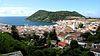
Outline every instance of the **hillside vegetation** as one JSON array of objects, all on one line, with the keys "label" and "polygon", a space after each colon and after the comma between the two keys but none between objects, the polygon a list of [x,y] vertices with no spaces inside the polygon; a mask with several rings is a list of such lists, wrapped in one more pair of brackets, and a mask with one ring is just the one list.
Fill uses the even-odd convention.
[{"label": "hillside vegetation", "polygon": [[38,21],[42,22],[40,21],[44,22],[48,22],[60,20],[64,20],[68,19],[67,16],[73,16],[84,17],[84,16],[75,11],[70,12],[72,11],[59,11],[53,12],[42,10],[40,10],[38,11],[27,18],[29,20],[34,21]]}]

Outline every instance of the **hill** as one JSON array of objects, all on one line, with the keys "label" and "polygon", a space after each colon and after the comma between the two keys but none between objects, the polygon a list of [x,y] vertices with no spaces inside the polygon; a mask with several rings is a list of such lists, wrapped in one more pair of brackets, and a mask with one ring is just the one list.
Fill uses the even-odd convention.
[{"label": "hill", "polygon": [[54,12],[42,10],[40,10],[36,12],[27,18],[26,19],[33,21],[38,21],[42,22],[40,21],[44,22],[48,22],[60,20],[64,20],[68,19],[67,15],[68,16],[80,17],[84,17],[84,16],[75,11],[70,12],[72,11],[58,11]]}]

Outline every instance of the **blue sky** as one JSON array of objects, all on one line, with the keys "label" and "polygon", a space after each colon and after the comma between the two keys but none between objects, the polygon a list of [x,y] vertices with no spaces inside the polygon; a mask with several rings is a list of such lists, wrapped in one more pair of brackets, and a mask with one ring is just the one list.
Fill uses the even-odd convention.
[{"label": "blue sky", "polygon": [[43,10],[54,11],[64,10],[64,11],[68,10],[69,11],[76,11],[84,15],[90,17],[88,16],[95,17],[100,17],[100,8],[99,3],[100,5],[100,0],[0,0],[0,16],[28,16],[39,10]]}]

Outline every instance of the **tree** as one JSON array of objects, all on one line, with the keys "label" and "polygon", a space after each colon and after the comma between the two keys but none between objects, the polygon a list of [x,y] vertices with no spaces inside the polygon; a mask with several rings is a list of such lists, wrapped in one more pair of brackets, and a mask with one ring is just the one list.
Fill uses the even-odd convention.
[{"label": "tree", "polygon": [[44,52],[46,56],[56,56],[57,54],[56,55],[56,50],[52,48],[47,48],[42,51]]},{"label": "tree", "polygon": [[87,33],[82,33],[80,36],[82,37],[84,42],[86,42],[89,36],[91,35],[90,32],[85,32]]},{"label": "tree", "polygon": [[72,40],[70,44],[70,46],[73,50],[73,48],[78,48],[79,46],[78,42],[76,40]]},{"label": "tree", "polygon": [[11,35],[10,35],[7,33],[1,33],[0,31],[0,53],[6,53],[14,51],[14,48],[15,42]]},{"label": "tree", "polygon": [[65,50],[61,56],[80,56],[81,54],[81,50],[78,48],[74,48],[76,49],[69,49]]},{"label": "tree", "polygon": [[[57,37],[56,30],[55,30],[55,27],[53,27],[53,30],[49,33],[49,38],[48,39],[50,42],[48,42],[50,45],[49,45],[50,47],[55,47],[57,43],[58,44],[59,40],[58,40],[58,37]],[[51,42],[51,43],[50,42]]]},{"label": "tree", "polygon": [[65,48],[62,54],[60,55],[63,56],[92,56],[90,55],[94,56],[96,55],[92,55],[94,54],[87,49],[83,48],[80,46],[79,46],[77,41],[76,40],[72,40],[70,44],[70,47],[69,48]]},{"label": "tree", "polygon": [[48,38],[49,36],[49,32],[45,31],[43,35],[46,37],[44,38]]},{"label": "tree", "polygon": [[11,30],[12,35],[14,39],[20,40],[19,33],[18,35],[18,30],[17,30],[15,25],[12,25]]},{"label": "tree", "polygon": [[27,56],[28,55],[27,51],[27,47],[26,43],[23,43],[26,41],[21,41],[21,42],[17,40],[15,40],[15,43],[17,43],[13,45],[14,47],[14,51],[21,51],[23,55],[23,56]]},{"label": "tree", "polygon": [[1,53],[0,56],[3,56]]},{"label": "tree", "polygon": [[94,53],[93,53],[89,51],[83,51],[81,55],[79,56],[95,56]]},{"label": "tree", "polygon": [[[35,50],[40,50],[44,51],[42,49],[44,48],[41,46],[34,46],[30,45],[32,46],[27,46],[27,51],[28,55],[26,56],[34,56],[35,55],[37,51]],[[33,52],[36,51],[35,53]]]},{"label": "tree", "polygon": [[16,51],[21,51],[22,52],[24,56],[27,55],[27,50],[26,52],[27,47],[26,49],[27,45],[25,45],[25,43],[19,41],[14,39],[10,33],[5,33],[7,32],[1,33],[0,31],[0,53],[5,54],[3,53],[8,53]]},{"label": "tree", "polygon": [[[93,35],[89,32],[83,33],[80,35],[83,39],[84,42],[96,43],[100,43],[100,25],[95,33],[97,33]],[[95,31],[90,31],[93,32]]]},{"label": "tree", "polygon": [[41,50],[38,50],[34,51],[32,56],[34,55],[35,56],[45,56],[44,52]]},{"label": "tree", "polygon": [[58,41],[58,39],[55,28],[54,26],[53,29],[50,33],[49,36],[51,39],[51,40],[55,40]]},{"label": "tree", "polygon": [[91,43],[95,41],[95,36],[90,35],[87,39],[88,40],[86,41]]},{"label": "tree", "polygon": [[83,28],[83,24],[81,22],[78,27],[79,28]]}]

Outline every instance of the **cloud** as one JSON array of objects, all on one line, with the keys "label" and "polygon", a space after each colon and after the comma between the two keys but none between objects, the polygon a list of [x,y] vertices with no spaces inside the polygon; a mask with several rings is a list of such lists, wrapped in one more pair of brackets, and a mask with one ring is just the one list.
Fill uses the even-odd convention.
[{"label": "cloud", "polygon": [[21,7],[1,7],[0,10],[0,16],[31,16],[29,15],[34,14],[32,13],[36,11],[31,8]]},{"label": "cloud", "polygon": [[[43,9],[49,11],[57,11],[57,9],[52,9],[40,8],[32,9],[34,8],[22,7],[0,7],[0,16],[29,16],[33,14],[35,12],[40,9]],[[97,11],[83,10],[79,11],[81,10],[76,10],[76,11],[85,16],[88,17],[100,17],[99,15],[100,15],[100,12],[99,14],[100,11],[99,12]],[[75,11],[70,9],[69,9],[69,11]]]}]

